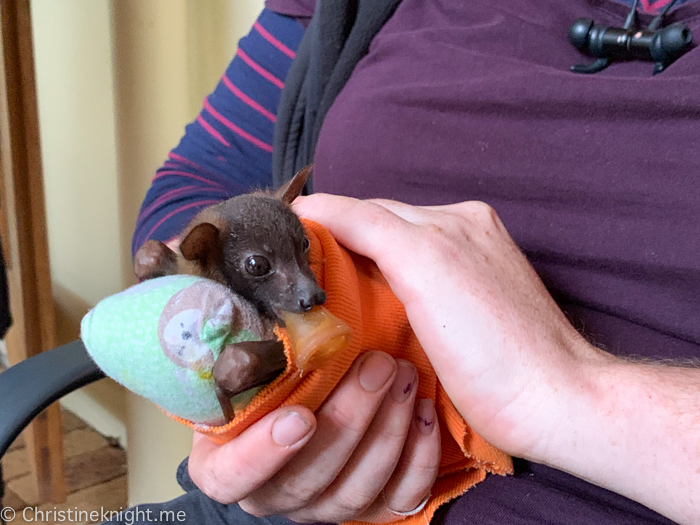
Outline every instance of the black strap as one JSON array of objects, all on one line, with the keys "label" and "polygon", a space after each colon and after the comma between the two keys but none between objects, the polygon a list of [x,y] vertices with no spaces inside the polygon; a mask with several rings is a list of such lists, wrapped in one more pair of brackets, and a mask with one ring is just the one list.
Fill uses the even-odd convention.
[{"label": "black strap", "polygon": [[357,63],[367,54],[370,43],[395,10],[401,0],[318,0],[314,14],[297,51],[295,59],[287,76],[278,111],[274,138],[273,161],[273,182],[275,187],[279,187],[291,178],[297,171],[311,162],[322,123],[328,110],[348,80]]}]

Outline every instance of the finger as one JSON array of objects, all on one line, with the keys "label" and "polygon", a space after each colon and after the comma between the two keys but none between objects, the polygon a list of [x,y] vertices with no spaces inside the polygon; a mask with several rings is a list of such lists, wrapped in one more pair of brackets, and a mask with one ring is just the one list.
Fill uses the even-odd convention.
[{"label": "finger", "polygon": [[[363,201],[346,197],[322,194],[315,194],[310,196],[297,199],[294,204],[298,213],[325,226],[339,243],[354,252],[372,259],[386,278],[395,294],[402,300],[409,298],[402,296],[403,287],[402,278],[423,280],[426,275],[422,267],[411,263],[416,261],[408,261],[411,272],[403,276],[397,273],[398,269],[407,270],[406,265],[400,266],[397,261],[405,262],[405,253],[415,253],[416,244],[420,245],[418,226],[398,215],[388,208],[390,201]],[[411,206],[395,203],[397,209]]]},{"label": "finger", "polygon": [[314,504],[291,514],[290,519],[297,521],[318,521],[335,523],[355,519],[369,506],[375,501],[389,480],[400,458],[413,417],[413,409],[418,380],[415,366],[405,360],[397,360],[398,370],[392,386],[362,440],[341,473],[328,490],[324,492]]},{"label": "finger", "polygon": [[377,500],[361,519],[378,523],[395,521],[421,510],[430,495],[431,489],[437,477],[440,463],[440,434],[433,402],[429,399],[422,399],[416,405],[415,414],[401,458],[383,492],[383,498]]},{"label": "finger", "polygon": [[234,439],[222,445],[217,444],[204,435],[195,433],[189,461],[189,472],[196,485],[211,498],[221,503],[227,504],[241,500],[271,477],[310,440],[316,427],[316,421],[312,412],[303,407],[296,406],[279,409],[269,414]]},{"label": "finger", "polygon": [[[416,225],[421,225],[429,222],[429,218],[435,214],[431,211],[440,211],[438,207],[431,207],[415,206],[397,201],[385,199],[369,199],[367,202],[377,205],[389,211],[393,214],[407,222]],[[449,210],[449,205],[442,207],[446,210]]]},{"label": "finger", "polygon": [[333,482],[345,465],[365,433],[391,385],[397,370],[396,362],[388,355],[382,352],[369,352],[357,360],[316,415],[317,429],[309,443],[273,477],[263,486],[239,503],[245,511],[258,516],[287,513],[309,505]]},{"label": "finger", "polygon": [[315,221],[326,227],[338,242],[352,251],[370,258],[379,264],[386,247],[386,240],[390,238],[395,243],[400,243],[402,239],[409,238],[406,230],[412,228],[411,224],[392,212],[386,207],[371,201],[365,201],[339,196],[323,194],[315,194],[310,196],[297,198],[293,203],[294,209],[301,217]]},{"label": "finger", "polygon": [[436,231],[451,231],[462,235],[467,232],[462,226],[466,220],[474,228],[470,233],[469,237],[490,230],[497,230],[499,234],[510,237],[496,211],[489,205],[480,201],[468,201],[444,205],[424,206],[414,206],[396,201],[383,199],[372,199],[367,202],[381,206],[403,220],[416,226],[437,226]]}]

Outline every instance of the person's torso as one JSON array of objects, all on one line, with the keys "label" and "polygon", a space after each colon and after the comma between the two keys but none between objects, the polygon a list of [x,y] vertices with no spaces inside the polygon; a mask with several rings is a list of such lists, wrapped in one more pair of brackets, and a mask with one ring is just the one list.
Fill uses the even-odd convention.
[{"label": "person's torso", "polygon": [[[568,27],[578,17],[589,17],[601,24],[622,26],[628,7],[602,0],[573,2],[513,0],[506,3],[405,0],[373,41],[368,55],[362,60],[325,118],[315,157],[314,191],[368,198],[379,197],[426,205],[481,199],[493,206],[572,321],[596,343],[615,353],[665,357],[700,357],[700,78],[700,49],[693,49],[660,74],[652,77],[652,62],[620,62],[595,75],[572,74],[569,66],[594,60],[581,55],[567,40]],[[668,22],[683,21],[700,36],[700,3],[691,3],[673,12]]]}]

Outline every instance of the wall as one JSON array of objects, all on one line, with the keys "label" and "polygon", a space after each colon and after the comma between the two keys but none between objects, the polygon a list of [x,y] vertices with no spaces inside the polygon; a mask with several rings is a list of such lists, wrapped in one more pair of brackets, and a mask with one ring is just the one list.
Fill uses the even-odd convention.
[{"label": "wall", "polygon": [[[186,123],[195,116],[205,94],[212,89],[235,51],[235,44],[263,6],[259,0],[32,0],[37,85],[46,191],[50,256],[60,343],[77,338],[80,318],[103,297],[131,285],[130,238],[138,208],[155,170],[177,142]],[[181,492],[173,477],[177,464],[189,451],[191,432],[171,421],[149,403],[127,393],[107,379],[64,398],[67,405],[103,433],[117,436],[128,447],[130,504],[169,499]]]},{"label": "wall", "polygon": [[[107,0],[36,0],[31,3],[37,86],[50,256],[59,344],[78,338],[80,319],[100,298],[123,289],[121,231],[123,227],[119,214],[118,184],[110,5]],[[106,380],[67,397],[65,404],[91,418],[91,424],[104,433],[126,440],[126,402],[124,392],[112,382]]]}]

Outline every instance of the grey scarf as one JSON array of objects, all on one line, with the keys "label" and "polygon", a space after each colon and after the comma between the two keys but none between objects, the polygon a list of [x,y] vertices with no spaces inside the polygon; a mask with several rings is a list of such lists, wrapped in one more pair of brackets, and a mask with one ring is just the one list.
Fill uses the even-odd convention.
[{"label": "grey scarf", "polygon": [[318,0],[314,14],[297,51],[296,57],[289,71],[282,94],[275,127],[273,157],[273,184],[278,187],[291,178],[300,169],[313,161],[313,155],[323,121],[328,110],[347,81],[356,65],[367,53],[372,40],[397,7],[401,0]]}]

